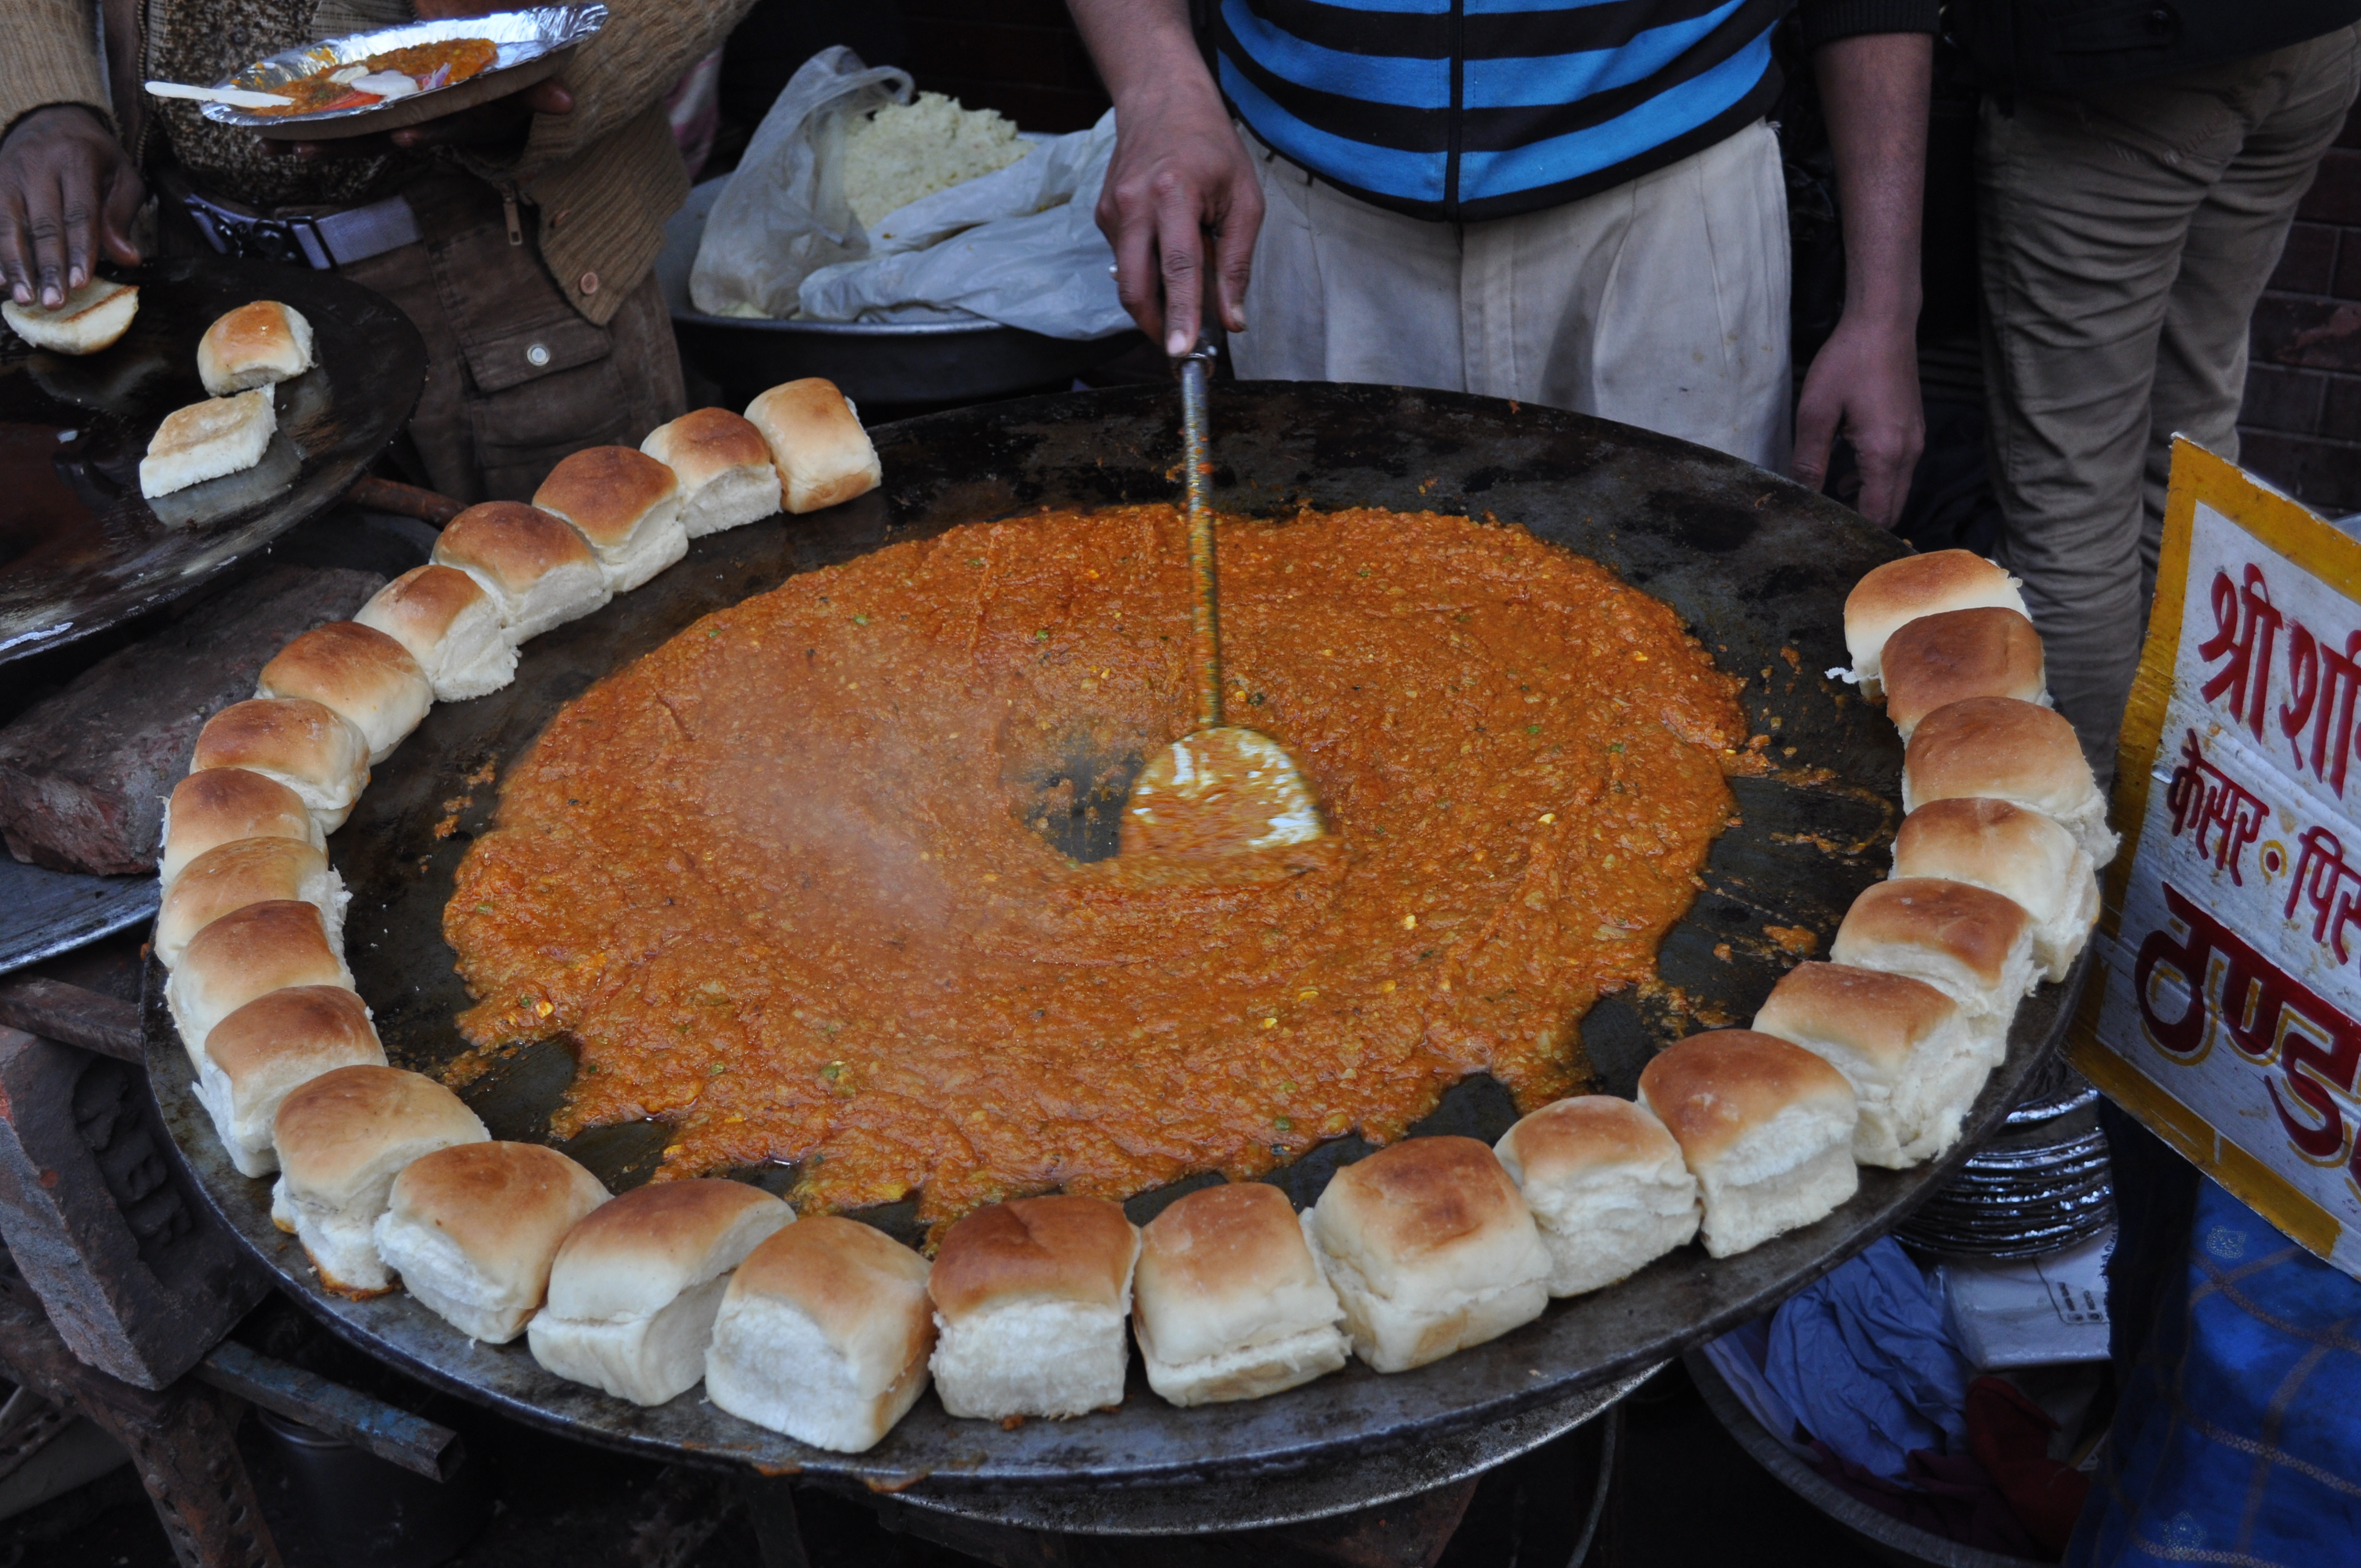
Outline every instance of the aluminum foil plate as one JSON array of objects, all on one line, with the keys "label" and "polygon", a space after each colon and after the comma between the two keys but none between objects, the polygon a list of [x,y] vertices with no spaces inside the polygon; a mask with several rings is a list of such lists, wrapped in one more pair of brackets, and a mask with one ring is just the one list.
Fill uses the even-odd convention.
[{"label": "aluminum foil plate", "polygon": [[500,47],[495,63],[465,82],[364,106],[302,115],[264,115],[220,104],[206,104],[201,112],[215,123],[254,129],[271,139],[331,139],[390,131],[463,110],[520,90],[557,72],[574,49],[602,27],[609,14],[603,4],[544,6],[416,23],[333,38],[280,52],[212,84],[270,92],[291,81],[400,48],[458,38],[489,38]]}]

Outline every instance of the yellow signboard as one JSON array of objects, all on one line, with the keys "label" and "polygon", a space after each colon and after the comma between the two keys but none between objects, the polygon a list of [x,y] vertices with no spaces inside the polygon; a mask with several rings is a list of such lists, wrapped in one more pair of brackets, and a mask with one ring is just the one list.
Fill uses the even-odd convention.
[{"label": "yellow signboard", "polygon": [[2152,620],[2119,747],[2113,818],[2125,842],[2107,872],[2097,963],[2074,1030],[2073,1062],[2108,1095],[2307,1249],[2361,1277],[2361,542],[2191,443],[2176,440]]}]

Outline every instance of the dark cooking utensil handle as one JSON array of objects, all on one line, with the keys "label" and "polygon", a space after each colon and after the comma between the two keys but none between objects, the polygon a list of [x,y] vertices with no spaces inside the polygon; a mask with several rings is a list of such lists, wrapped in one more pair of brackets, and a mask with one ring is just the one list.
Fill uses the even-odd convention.
[{"label": "dark cooking utensil handle", "polygon": [[1218,619],[1218,583],[1213,516],[1210,499],[1211,465],[1209,451],[1207,393],[1211,362],[1215,351],[1210,341],[1201,336],[1196,347],[1180,360],[1184,433],[1184,483],[1191,570],[1194,581],[1193,642],[1199,694],[1198,729],[1213,729],[1223,725],[1223,696]]},{"label": "dark cooking utensil handle", "polygon": [[370,475],[364,475],[346,491],[346,500],[362,509],[424,521],[439,528],[450,522],[464,508],[460,502],[434,491]]}]

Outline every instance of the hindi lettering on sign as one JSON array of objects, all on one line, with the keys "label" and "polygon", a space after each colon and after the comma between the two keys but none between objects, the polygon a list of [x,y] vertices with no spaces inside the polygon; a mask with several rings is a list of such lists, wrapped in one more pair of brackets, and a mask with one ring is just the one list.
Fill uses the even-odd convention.
[{"label": "hindi lettering on sign", "polygon": [[2209,703],[2228,694],[2227,711],[2260,739],[2267,707],[2271,656],[2282,617],[2272,603],[2261,568],[2250,563],[2245,566],[2243,590],[2224,572],[2217,572],[2209,590],[2216,632],[2199,644],[2198,654],[2208,663],[2226,655],[2228,663],[2203,684],[2202,694]]},{"label": "hindi lettering on sign", "polygon": [[[2299,770],[2308,765],[2312,773],[2342,798],[2355,740],[2354,729],[2356,692],[2361,689],[2361,630],[2347,636],[2342,654],[2323,644],[2299,621],[2292,625],[2289,646],[2290,699],[2279,710],[2279,726],[2291,745]],[[2308,750],[2302,738],[2308,723],[2312,731]]]},{"label": "hindi lettering on sign", "polygon": [[2344,847],[2336,836],[2325,827],[2313,826],[2302,835],[2295,873],[2291,881],[2284,914],[2293,918],[2300,900],[2308,902],[2313,913],[2312,933],[2314,942],[2330,946],[2340,964],[2351,960],[2346,927],[2361,921],[2361,872],[2345,862]]},{"label": "hindi lettering on sign", "polygon": [[2268,811],[2265,802],[2205,757],[2194,729],[2188,730],[2181,761],[2169,783],[2167,803],[2173,814],[2172,831],[2176,838],[2193,827],[2194,847],[2200,859],[2207,856],[2209,834],[2213,839],[2213,855],[2217,869],[2227,869],[2234,882],[2243,886],[2243,849],[2256,841]]}]

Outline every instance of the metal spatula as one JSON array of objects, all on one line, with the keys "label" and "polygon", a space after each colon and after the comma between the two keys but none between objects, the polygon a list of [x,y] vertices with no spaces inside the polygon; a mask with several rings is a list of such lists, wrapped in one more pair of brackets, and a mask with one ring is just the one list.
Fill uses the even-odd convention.
[{"label": "metal spatula", "polygon": [[1193,648],[1199,700],[1196,729],[1149,759],[1134,784],[1120,822],[1120,854],[1155,853],[1199,859],[1306,842],[1323,833],[1317,809],[1293,761],[1278,742],[1256,730],[1224,725],[1214,519],[1210,501],[1207,399],[1213,345],[1202,339],[1180,363],[1184,433],[1185,494],[1194,590]]}]

